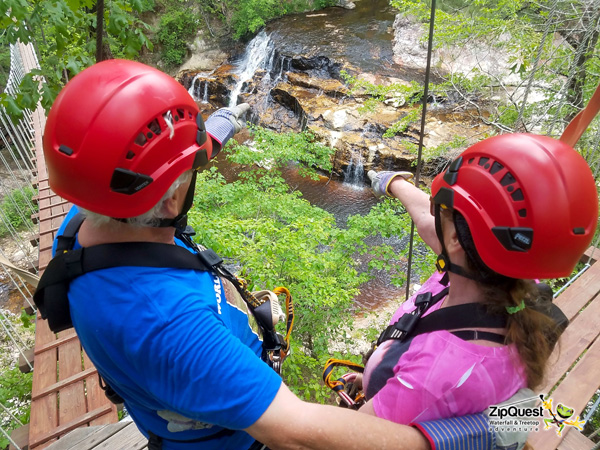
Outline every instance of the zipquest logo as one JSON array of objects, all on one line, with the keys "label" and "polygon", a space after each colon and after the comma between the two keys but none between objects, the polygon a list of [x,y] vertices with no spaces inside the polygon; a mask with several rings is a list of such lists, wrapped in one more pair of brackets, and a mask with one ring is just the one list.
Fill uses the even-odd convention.
[{"label": "zipquest logo", "polygon": [[505,406],[501,406],[491,405],[490,410],[489,417],[503,419],[509,417],[509,418],[520,417],[536,417],[540,418],[543,417],[543,412],[544,410],[542,406],[534,407],[519,407],[515,405]]},{"label": "zipquest logo", "polygon": [[[558,402],[555,411],[552,407],[553,399],[542,394],[538,397],[533,397],[512,403],[508,404],[490,406],[488,415],[490,427],[496,430],[521,431],[539,431],[540,425],[544,425],[544,430],[547,430],[554,426],[557,426],[557,435],[561,437],[563,429],[567,426],[572,426],[582,431],[586,421],[580,420],[579,416],[574,416],[574,409]],[[538,402],[541,398],[542,404],[538,406],[529,406],[523,404],[527,403],[532,405]],[[549,412],[550,417],[543,416],[545,411]]]}]

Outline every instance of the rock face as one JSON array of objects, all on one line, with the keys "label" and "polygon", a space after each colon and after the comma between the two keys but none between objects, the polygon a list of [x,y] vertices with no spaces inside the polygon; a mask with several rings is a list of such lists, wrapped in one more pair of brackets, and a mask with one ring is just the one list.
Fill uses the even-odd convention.
[{"label": "rock face", "polygon": [[[365,174],[369,169],[410,170],[416,156],[405,148],[406,141],[416,143],[418,130],[410,128],[403,136],[384,138],[383,134],[393,124],[407,114],[409,107],[397,107],[380,103],[373,111],[364,111],[364,96],[350,94],[347,87],[338,79],[313,77],[307,73],[316,70],[323,72],[323,67],[330,65],[321,58],[314,60],[301,58],[292,60],[289,71],[273,83],[272,75],[264,70],[256,72],[253,78],[245,83],[237,100],[250,103],[256,124],[279,132],[309,130],[321,141],[337,150],[334,159],[334,170],[338,175],[348,171],[351,165],[361,164]],[[209,101],[216,106],[226,105],[238,79],[231,66],[224,66],[207,76],[195,73],[182,74],[181,81],[188,90],[194,78],[196,99],[200,97],[198,87],[207,83],[210,91]],[[302,67],[306,72],[300,71],[294,67]]]},{"label": "rock face", "polygon": [[[498,52],[493,45],[473,40],[467,46],[444,48],[433,50],[431,66],[441,73],[460,73],[470,78],[475,75],[480,74],[488,75],[508,85],[520,83],[520,76],[510,69],[515,63],[515,56],[508,53]],[[405,67],[422,68],[426,67],[427,55],[427,30],[425,24],[417,23],[409,18],[398,15],[393,23],[394,33],[394,62]],[[506,32],[499,38],[503,41],[510,41],[510,33]]]},{"label": "rock face", "polygon": [[[351,91],[343,82],[342,69],[357,79],[368,83],[386,86],[409,83],[410,77],[402,79],[390,76],[387,72],[369,72],[352,65],[346,59],[338,60],[318,52],[320,47],[313,42],[287,42],[281,48],[271,37],[281,40],[283,25],[300,27],[303,34],[306,29],[306,20],[324,19],[324,27],[333,26],[336,12],[319,13],[315,19],[311,16],[284,18],[270,35],[263,30],[247,45],[245,53],[209,72],[198,70],[181,72],[179,78],[182,83],[198,101],[205,115],[217,108],[247,101],[251,106],[250,122],[280,132],[308,130],[315,134],[319,140],[336,149],[333,164],[335,174],[363,178],[368,170],[415,170],[417,156],[416,147],[419,142],[420,120],[408,98],[401,91],[384,93],[384,101],[374,104],[364,89]],[[430,105],[423,145],[434,147],[452,141],[455,136],[472,137],[485,132],[481,124],[472,122],[466,114],[462,119],[444,113],[444,105]],[[411,47],[411,53],[406,52],[403,63],[418,66],[424,56],[414,38],[406,38],[405,45]],[[415,119],[405,130],[391,137],[383,137],[390,127],[412,112]],[[370,27],[374,33],[380,33],[381,23],[391,23],[377,17]],[[440,170],[448,160],[435,160],[433,171]],[[419,25],[415,25],[408,34],[418,35]],[[408,28],[398,25],[397,30],[406,32]],[[361,50],[354,48],[355,61],[360,62],[355,54]],[[403,39],[401,32],[396,42]]]}]

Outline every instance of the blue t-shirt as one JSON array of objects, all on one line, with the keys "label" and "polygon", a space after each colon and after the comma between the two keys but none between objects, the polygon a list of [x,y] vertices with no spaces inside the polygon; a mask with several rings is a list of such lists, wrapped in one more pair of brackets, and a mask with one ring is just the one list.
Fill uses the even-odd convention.
[{"label": "blue t-shirt", "polygon": [[[195,443],[178,443],[172,440],[191,440],[216,434],[224,428],[241,430],[253,424],[269,407],[281,384],[281,378],[260,359],[261,346],[254,320],[241,299],[236,297],[233,287],[211,273],[184,269],[133,267],[116,267],[88,273],[73,280],[68,291],[72,320],[83,347],[107,383],[125,399],[125,406],[141,432],[147,435],[148,430],[169,440],[164,441],[163,449],[247,449],[254,439],[242,430],[230,435]],[[77,212],[72,210],[66,219],[65,223]]]}]

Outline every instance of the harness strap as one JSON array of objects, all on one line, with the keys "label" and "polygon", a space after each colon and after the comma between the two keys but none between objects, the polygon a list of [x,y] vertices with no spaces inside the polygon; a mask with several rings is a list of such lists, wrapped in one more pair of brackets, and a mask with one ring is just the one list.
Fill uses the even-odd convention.
[{"label": "harness strap", "polygon": [[85,214],[79,211],[67,224],[64,229],[63,234],[56,237],[57,243],[56,250],[56,254],[59,254],[69,250],[73,249],[76,239],[76,235],[83,222],[85,218]]},{"label": "harness strap", "polygon": [[210,440],[232,435],[236,432],[236,430],[228,429],[224,428],[217,432],[210,435],[198,438],[186,440],[173,439],[169,438],[164,438],[157,435],[150,431],[147,431],[149,436],[148,441],[148,450],[162,450],[163,441],[167,441],[181,443],[193,443],[204,442]]},{"label": "harness strap", "polygon": [[596,116],[600,110],[600,85],[599,85],[589,101],[587,106],[576,115],[567,126],[559,139],[573,148],[589,125]]},{"label": "harness strap", "polygon": [[473,340],[484,340],[501,344],[506,344],[506,336],[500,334],[482,331],[474,330],[462,330],[460,331],[454,331],[450,333],[454,335],[461,339],[466,341]]}]

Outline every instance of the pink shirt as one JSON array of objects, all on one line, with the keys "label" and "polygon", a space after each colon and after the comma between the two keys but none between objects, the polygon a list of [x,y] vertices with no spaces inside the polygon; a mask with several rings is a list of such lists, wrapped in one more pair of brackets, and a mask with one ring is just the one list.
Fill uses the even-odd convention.
[{"label": "pink shirt", "polygon": [[[446,331],[436,331],[419,335],[404,343],[392,340],[384,342],[372,355],[365,369],[363,383],[364,391],[369,395],[369,383],[383,384],[372,398],[375,415],[398,423],[407,424],[413,421],[423,421],[479,413],[489,406],[506,400],[522,387],[526,387],[526,377],[523,365],[514,344],[500,347],[483,346],[464,341]],[[430,277],[417,294],[424,292],[438,293],[444,287],[438,283],[442,275],[436,273]],[[397,310],[389,324],[394,324],[401,315],[414,309],[415,294]],[[429,313],[440,308],[442,301],[430,308]],[[382,376],[387,378],[382,383]]]}]

